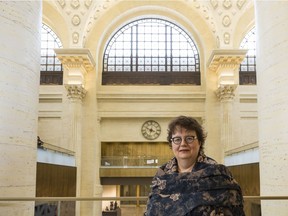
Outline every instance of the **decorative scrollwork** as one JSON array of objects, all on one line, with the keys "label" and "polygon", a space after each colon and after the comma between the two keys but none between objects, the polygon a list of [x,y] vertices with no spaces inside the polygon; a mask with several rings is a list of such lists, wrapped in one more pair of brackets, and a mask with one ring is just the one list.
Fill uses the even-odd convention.
[{"label": "decorative scrollwork", "polygon": [[221,85],[216,91],[216,95],[220,101],[229,101],[233,99],[235,95],[234,93],[237,86],[238,85]]},{"label": "decorative scrollwork", "polygon": [[85,96],[87,92],[81,85],[65,85],[65,87],[68,93],[67,92],[67,97],[72,100],[78,100],[82,101]]}]

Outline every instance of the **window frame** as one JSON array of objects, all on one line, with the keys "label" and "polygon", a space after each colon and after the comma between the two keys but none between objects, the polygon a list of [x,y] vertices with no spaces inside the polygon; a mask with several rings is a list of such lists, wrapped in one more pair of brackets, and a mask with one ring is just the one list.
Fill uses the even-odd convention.
[{"label": "window frame", "polygon": [[[133,21],[121,27],[111,38],[106,45],[103,57],[102,85],[109,85],[122,84],[127,85],[134,84],[138,85],[145,84],[158,84],[162,85],[181,84],[185,84],[200,85],[200,57],[197,46],[192,38],[180,27],[174,23],[160,18],[141,18]],[[179,39],[179,41],[173,42],[173,36]],[[152,31],[153,25],[157,32]],[[179,48],[186,45],[187,49]],[[156,40],[152,38],[157,36],[159,37]]]}]

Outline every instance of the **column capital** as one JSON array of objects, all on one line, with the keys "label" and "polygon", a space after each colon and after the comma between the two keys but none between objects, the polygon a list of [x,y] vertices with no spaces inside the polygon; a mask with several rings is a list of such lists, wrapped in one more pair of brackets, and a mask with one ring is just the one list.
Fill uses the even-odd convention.
[{"label": "column capital", "polygon": [[87,72],[92,71],[95,66],[95,62],[89,50],[90,49],[74,49],[76,48],[70,49],[66,49],[60,48],[58,49],[54,49],[55,52],[57,57],[61,62],[63,65],[69,68],[72,67],[78,67],[83,66],[86,71]]},{"label": "column capital", "polygon": [[75,101],[80,100],[78,101],[82,101],[84,98],[87,92],[84,88],[83,86],[79,85],[65,85],[65,87],[67,91],[67,96],[70,100]]},{"label": "column capital", "polygon": [[235,95],[234,93],[236,88],[237,88],[237,85],[222,85],[220,86],[219,86],[215,93],[216,93],[216,95],[221,102],[228,101],[234,100],[233,99]]}]

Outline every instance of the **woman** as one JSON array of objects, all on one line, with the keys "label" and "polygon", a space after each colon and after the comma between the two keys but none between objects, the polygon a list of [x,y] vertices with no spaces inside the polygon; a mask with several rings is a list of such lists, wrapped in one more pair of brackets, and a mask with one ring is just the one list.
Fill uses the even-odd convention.
[{"label": "woman", "polygon": [[241,189],[237,182],[233,178],[227,167],[218,163],[204,154],[205,135],[201,125],[193,118],[184,116],[180,116],[171,121],[168,127],[168,134],[167,139],[175,157],[159,168],[152,182],[152,190],[148,199],[146,211],[143,215],[150,216],[210,216],[244,216],[243,205],[243,199]]}]

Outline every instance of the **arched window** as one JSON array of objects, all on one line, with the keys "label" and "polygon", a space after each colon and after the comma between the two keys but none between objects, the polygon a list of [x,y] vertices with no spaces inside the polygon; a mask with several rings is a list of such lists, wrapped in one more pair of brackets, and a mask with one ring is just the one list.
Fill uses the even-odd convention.
[{"label": "arched window", "polygon": [[256,44],[255,27],[249,31],[246,35],[242,41],[240,45],[240,49],[246,49],[248,50],[245,58],[241,64],[240,67],[239,75],[240,81],[240,85],[256,85]]},{"label": "arched window", "polygon": [[54,53],[54,48],[62,48],[62,44],[57,36],[47,25],[43,24],[42,23],[41,40],[41,66],[40,70],[41,70],[40,84],[47,84],[62,85],[63,83],[63,74],[62,65],[61,63],[56,56],[55,51]]},{"label": "arched window", "polygon": [[163,85],[178,84],[189,84],[200,85],[200,67],[199,54],[196,45],[189,35],[181,28],[170,22],[162,19],[152,18],[147,18],[134,21],[124,26],[118,31],[113,36],[106,47],[103,60],[103,65],[102,84],[106,85],[117,84],[159,84]]}]

